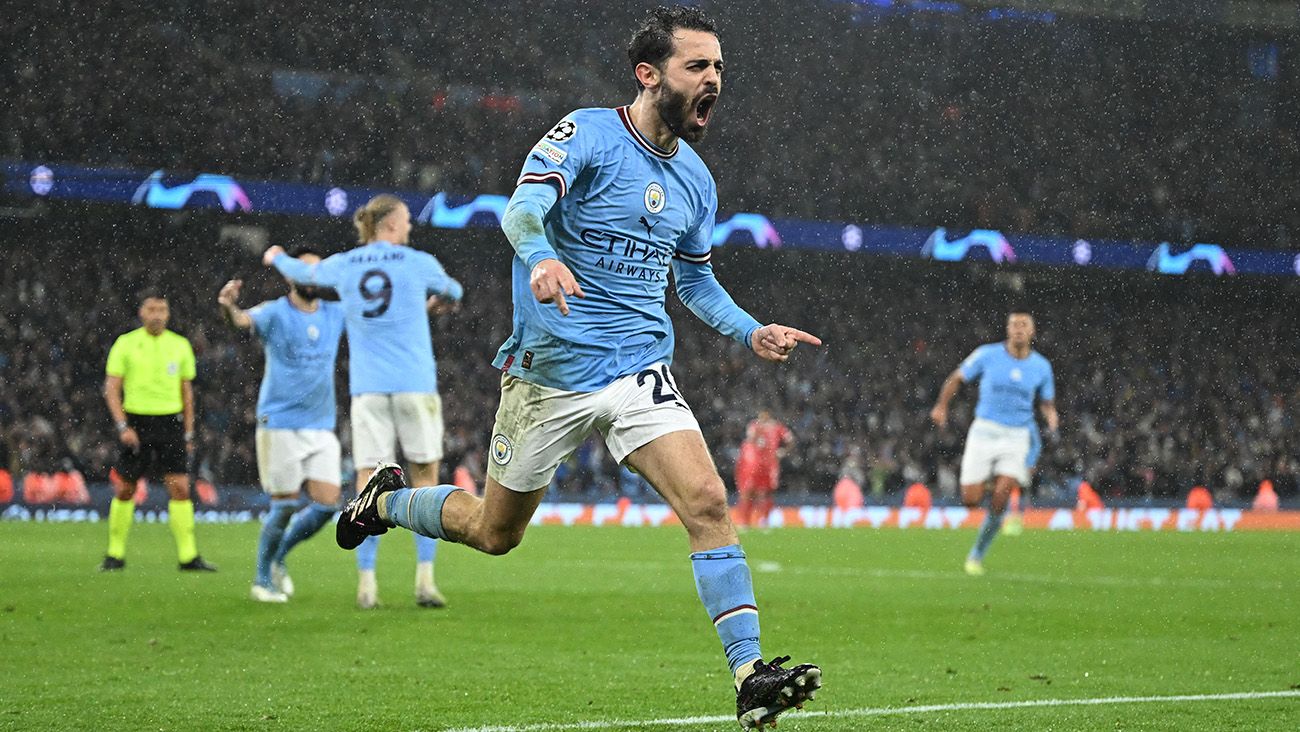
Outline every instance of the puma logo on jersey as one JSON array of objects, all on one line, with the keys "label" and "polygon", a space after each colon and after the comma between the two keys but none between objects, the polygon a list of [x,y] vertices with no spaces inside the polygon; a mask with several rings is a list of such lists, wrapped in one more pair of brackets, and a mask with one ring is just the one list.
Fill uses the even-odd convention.
[{"label": "puma logo on jersey", "polygon": [[647,231],[648,236],[652,234],[652,229],[656,226],[658,222],[651,223],[647,221],[646,217],[643,216],[639,218],[639,223],[645,227]]}]

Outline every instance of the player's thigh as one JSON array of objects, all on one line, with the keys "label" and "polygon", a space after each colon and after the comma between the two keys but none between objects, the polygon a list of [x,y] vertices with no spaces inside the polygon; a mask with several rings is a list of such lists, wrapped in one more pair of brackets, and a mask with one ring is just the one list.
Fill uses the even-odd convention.
[{"label": "player's thigh", "polygon": [[132,449],[123,445],[119,457],[118,472],[126,482],[135,484],[140,478],[160,480],[165,473],[159,447],[166,441],[166,420],[162,417],[146,415],[130,415],[129,420],[138,437],[138,445]]},{"label": "player's thigh", "polygon": [[443,441],[444,427],[440,395],[434,393],[399,393],[391,395],[392,409],[397,440],[407,461],[415,463],[428,464],[440,461],[443,456]]},{"label": "player's thigh", "polygon": [[184,435],[184,427],[181,415],[159,417],[155,424],[152,442],[154,450],[155,469],[163,475],[188,474],[188,460],[189,456]]},{"label": "player's thigh", "polygon": [[994,471],[1000,448],[995,439],[973,425],[966,440],[960,467],[959,482],[962,486],[982,485],[994,477]]},{"label": "player's thigh", "polygon": [[[993,473],[996,478],[995,490],[1003,490],[1003,486],[1018,485],[1027,485],[1029,477],[1028,459],[1031,448],[1031,438],[1026,430],[1024,433],[1012,432],[999,439],[995,452]],[[1004,489],[1010,491],[1009,487]]]},{"label": "player's thigh", "polygon": [[753,478],[747,475],[737,475],[735,484],[737,495],[743,500],[747,500],[753,497],[755,489],[755,484]]},{"label": "player's thigh", "polygon": [[638,373],[624,377],[607,388],[610,407],[608,423],[598,425],[605,437],[611,456],[620,463],[624,461],[643,475],[683,518],[696,514],[716,512],[719,502],[725,509],[726,501],[725,488],[704,442],[698,423],[680,391],[666,364],[656,364]]},{"label": "player's thigh", "polygon": [[373,469],[380,462],[396,460],[396,427],[390,396],[386,394],[368,393],[353,396],[351,402],[350,420],[352,432],[352,451],[354,463],[358,468]]},{"label": "player's thigh", "polygon": [[565,391],[537,385],[509,375],[502,377],[501,398],[493,428],[489,450],[487,474],[490,484],[494,482],[506,489],[521,493],[539,492],[548,486],[559,464],[577,449],[592,430],[596,420],[596,408],[599,402],[599,392],[587,393]]},{"label": "player's thigh", "polygon": [[119,497],[128,490],[133,496],[138,481],[142,477],[147,466],[147,457],[142,444],[132,447],[119,443],[119,451],[114,467],[122,483],[122,490],[118,491]]},{"label": "player's thigh", "polygon": [[260,482],[264,492],[272,496],[287,496],[297,494],[305,477],[303,466],[305,447],[298,431],[293,430],[269,428],[257,428],[255,435],[255,441]]},{"label": "player's thigh", "polygon": [[308,451],[300,462],[309,494],[313,500],[326,505],[333,505],[338,502],[341,490],[341,449],[337,436],[331,430],[304,430],[302,436]]},{"label": "player's thigh", "polygon": [[[694,433],[695,438],[677,437],[673,441],[689,451],[690,466],[684,470],[684,475],[698,475],[701,470],[716,478],[717,472],[704,444],[696,418],[679,389],[666,364],[659,363],[634,374],[622,377],[600,392],[602,418],[597,423],[597,427],[604,437],[608,450],[616,462],[623,463],[634,453],[666,436],[681,432]],[[658,456],[660,448],[642,452],[640,460],[646,461]],[[647,473],[640,471],[654,485],[654,479]],[[665,474],[663,478],[677,478],[675,474]],[[635,463],[628,461],[635,468],[640,469]]]},{"label": "player's thigh", "polygon": [[763,466],[756,472],[753,484],[752,484],[755,491],[763,493],[771,493],[776,489],[777,481],[776,483],[777,474],[773,471]]},{"label": "player's thigh", "polygon": [[[661,435],[634,450],[626,456],[626,463],[641,474],[665,499],[682,520],[726,515],[726,501],[725,487],[717,472],[699,430],[680,430]],[[756,491],[752,495],[757,498],[761,493]]]}]

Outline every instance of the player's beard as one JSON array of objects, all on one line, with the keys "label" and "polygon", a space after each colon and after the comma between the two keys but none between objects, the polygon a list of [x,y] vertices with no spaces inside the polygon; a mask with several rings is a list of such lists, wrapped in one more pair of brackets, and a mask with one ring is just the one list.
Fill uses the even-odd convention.
[{"label": "player's beard", "polygon": [[702,141],[707,133],[707,127],[698,123],[694,113],[699,100],[690,101],[685,94],[665,84],[662,91],[655,103],[655,108],[661,119],[670,131],[677,137],[685,140],[689,143],[696,143]]}]

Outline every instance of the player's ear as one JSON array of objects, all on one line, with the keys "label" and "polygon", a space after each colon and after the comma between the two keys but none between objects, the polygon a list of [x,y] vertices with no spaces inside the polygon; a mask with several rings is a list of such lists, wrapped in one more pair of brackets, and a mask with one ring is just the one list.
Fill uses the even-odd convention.
[{"label": "player's ear", "polygon": [[643,88],[652,90],[657,88],[661,81],[662,77],[662,73],[659,68],[652,64],[647,62],[641,62],[636,65],[634,72],[638,81]]}]

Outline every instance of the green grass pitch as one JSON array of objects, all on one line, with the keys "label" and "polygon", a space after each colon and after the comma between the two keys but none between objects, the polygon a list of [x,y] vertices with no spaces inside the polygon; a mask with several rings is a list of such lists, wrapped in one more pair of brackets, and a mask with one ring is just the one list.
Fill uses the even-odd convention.
[{"label": "green grass pitch", "polygon": [[[288,606],[258,605],[248,599],[257,525],[199,526],[200,547],[222,572],[200,576],[179,574],[166,525],[135,525],[125,573],[98,574],[107,525],[0,523],[0,730],[558,730],[563,729],[734,730],[734,699],[717,638],[696,598],[682,529],[532,527],[523,546],[507,558],[485,557],[451,544],[441,547],[437,581],[451,603],[447,610],[419,610],[412,601],[414,555],[410,536],[390,533],[381,547],[379,575],[383,608],[357,611],[353,557],[333,546],[331,527],[289,557],[299,593]],[[960,570],[972,531],[791,530],[743,535],[755,577],[766,651],[822,664],[826,685],[805,716],[792,711],[779,723],[782,730],[1300,730],[1300,581],[1300,535],[1035,532],[998,539],[987,560],[989,576],[969,579]],[[1291,696],[1007,708],[1010,702],[1236,693],[1285,692]],[[893,713],[886,709],[932,706],[942,709]]]}]

